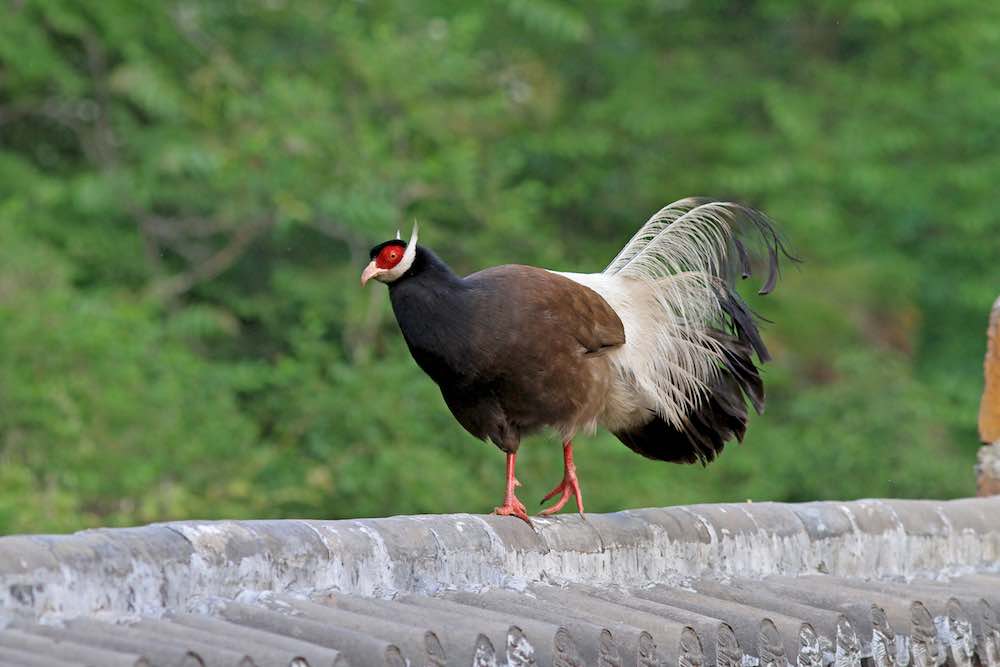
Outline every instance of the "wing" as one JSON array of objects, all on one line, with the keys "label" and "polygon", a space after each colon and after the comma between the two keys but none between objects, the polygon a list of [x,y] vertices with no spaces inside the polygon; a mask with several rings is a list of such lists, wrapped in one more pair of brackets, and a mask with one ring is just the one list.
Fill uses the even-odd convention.
[{"label": "wing", "polygon": [[604,298],[592,289],[565,277],[543,269],[521,265],[503,265],[484,270],[466,277],[467,283],[476,286],[486,286],[490,295],[489,305],[495,311],[494,320],[507,323],[520,336],[529,340],[557,338],[562,335],[568,335],[579,344],[587,355],[598,355],[625,344],[625,332],[621,319]]},{"label": "wing", "polygon": [[602,354],[625,344],[624,326],[619,316],[603,297],[590,288],[563,277],[547,271],[540,271],[538,295],[543,299],[542,307],[555,314],[560,325],[565,327],[590,356]]}]

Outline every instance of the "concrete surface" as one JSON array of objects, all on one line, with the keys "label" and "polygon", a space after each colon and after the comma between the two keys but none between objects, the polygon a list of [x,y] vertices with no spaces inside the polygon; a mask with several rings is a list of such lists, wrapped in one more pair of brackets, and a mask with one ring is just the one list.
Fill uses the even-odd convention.
[{"label": "concrete surface", "polygon": [[537,531],[510,517],[459,515],[335,521],[180,522],[127,529],[103,529],[62,536],[13,536],[0,538],[0,629],[0,663],[60,665],[219,665],[305,667],[312,665],[608,665],[860,667],[863,659],[876,667],[1000,666],[1000,497],[945,501],[874,500],[837,503],[700,505],[536,520]]}]

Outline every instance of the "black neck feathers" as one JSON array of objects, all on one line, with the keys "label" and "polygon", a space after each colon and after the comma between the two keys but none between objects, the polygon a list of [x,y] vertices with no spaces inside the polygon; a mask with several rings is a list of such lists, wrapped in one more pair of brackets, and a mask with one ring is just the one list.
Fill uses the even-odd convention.
[{"label": "black neck feathers", "polygon": [[418,245],[416,249],[413,263],[407,271],[396,280],[389,284],[390,294],[407,283],[415,279],[426,286],[439,285],[450,285],[459,286],[463,280],[458,276],[432,251],[422,246]]},{"label": "black neck feathers", "polygon": [[464,279],[455,274],[444,262],[428,249],[418,246],[413,263],[406,273],[389,285],[390,298],[397,321],[412,355],[425,372],[439,383],[461,373],[468,360],[468,345],[473,305]]}]

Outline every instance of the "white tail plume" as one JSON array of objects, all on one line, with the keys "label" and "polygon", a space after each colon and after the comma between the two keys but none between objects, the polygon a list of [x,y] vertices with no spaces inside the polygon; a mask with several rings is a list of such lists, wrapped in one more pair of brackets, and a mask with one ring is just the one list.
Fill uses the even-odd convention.
[{"label": "white tail plume", "polygon": [[625,325],[626,344],[611,357],[618,379],[603,422],[612,430],[648,419],[650,410],[679,429],[684,427],[685,416],[700,404],[717,379],[725,358],[717,333],[733,334],[756,349],[762,360],[768,356],[754,324],[752,314],[732,288],[737,277],[750,275],[750,253],[741,237],[746,230],[764,241],[770,263],[769,276],[760,292],[770,291],[776,278],[778,253],[785,250],[767,219],[761,213],[735,204],[688,197],[657,210],[601,274],[567,274],[571,278],[596,290],[612,305]]}]

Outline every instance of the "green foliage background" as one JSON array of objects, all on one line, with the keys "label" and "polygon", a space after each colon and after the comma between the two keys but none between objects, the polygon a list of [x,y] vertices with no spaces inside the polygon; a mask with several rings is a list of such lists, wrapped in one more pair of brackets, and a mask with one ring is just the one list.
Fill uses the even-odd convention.
[{"label": "green foliage background", "polygon": [[[419,219],[424,240],[461,272],[510,261],[581,271],[601,269],[646,217],[664,203],[695,193],[734,198],[759,206],[775,218],[804,265],[786,270],[775,294],[752,304],[772,321],[765,334],[777,360],[768,367],[769,413],[753,422],[746,442],[706,469],[647,462],[604,435],[579,441],[578,461],[590,511],[704,501],[789,500],[883,496],[949,497],[971,493],[985,316],[1000,287],[1000,4],[990,0],[704,0],[628,0],[581,5],[564,0],[194,1],[0,0],[0,532],[58,531],[186,517],[328,517],[489,510],[502,494],[502,455],[464,433],[403,347],[383,287],[357,288],[368,247]],[[540,436],[524,446],[520,473],[527,497],[540,496],[561,476],[559,447]]]}]

